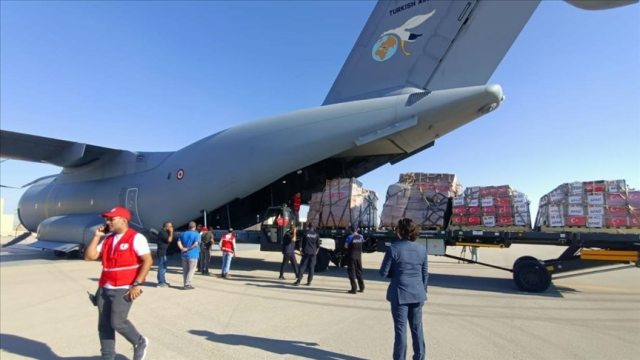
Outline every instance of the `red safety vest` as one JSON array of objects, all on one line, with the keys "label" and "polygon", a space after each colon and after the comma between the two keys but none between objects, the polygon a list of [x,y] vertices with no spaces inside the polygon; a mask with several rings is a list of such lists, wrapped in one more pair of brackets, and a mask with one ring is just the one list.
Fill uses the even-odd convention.
[{"label": "red safety vest", "polygon": [[222,236],[221,243],[221,251],[227,253],[233,253],[234,251],[233,241],[235,240],[235,235],[231,233],[227,233]]},{"label": "red safety vest", "polygon": [[138,274],[138,271],[142,264],[142,260],[139,258],[134,249],[134,238],[137,233],[134,229],[129,228],[123,235],[116,245],[115,249],[112,248],[115,234],[110,235],[102,242],[102,262],[103,270],[99,282],[99,286],[102,287],[108,282],[111,286],[122,286],[131,285],[135,280]]}]

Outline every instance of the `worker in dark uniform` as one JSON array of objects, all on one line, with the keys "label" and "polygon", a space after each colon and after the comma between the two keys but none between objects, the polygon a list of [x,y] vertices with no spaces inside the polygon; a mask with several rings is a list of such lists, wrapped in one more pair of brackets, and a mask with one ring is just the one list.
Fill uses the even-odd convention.
[{"label": "worker in dark uniform", "polygon": [[309,274],[308,277],[307,286],[311,285],[313,278],[316,261],[316,257],[321,244],[320,238],[318,233],[314,231],[314,226],[310,222],[308,225],[308,231],[306,231],[301,240],[300,250],[302,254],[302,258],[296,282],[293,283],[294,286],[299,286],[306,268]]},{"label": "worker in dark uniform", "polygon": [[361,256],[364,242],[365,240],[363,236],[357,233],[358,229],[357,225],[352,225],[351,230],[352,234],[348,236],[344,245],[350,256],[350,261],[348,267],[348,274],[351,285],[351,289],[348,293],[356,294],[357,287],[356,286],[356,278],[359,289],[359,292],[363,292],[365,287],[363,277]]},{"label": "worker in dark uniform", "polygon": [[299,266],[297,260],[295,256],[296,234],[296,230],[295,225],[290,225],[289,231],[287,231],[283,237],[282,252],[283,258],[280,270],[279,280],[285,280],[284,275],[284,268],[289,261],[293,267],[294,273],[296,278],[298,278]]}]

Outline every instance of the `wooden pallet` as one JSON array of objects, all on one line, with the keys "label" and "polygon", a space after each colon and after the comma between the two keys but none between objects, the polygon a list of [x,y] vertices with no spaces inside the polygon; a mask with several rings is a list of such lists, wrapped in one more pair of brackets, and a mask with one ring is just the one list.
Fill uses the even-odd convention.
[{"label": "wooden pallet", "polygon": [[547,232],[562,232],[585,233],[597,233],[620,234],[640,234],[640,228],[636,227],[635,228],[629,227],[610,227],[594,228],[581,226],[569,227],[571,226],[559,227],[554,227],[542,226],[540,231]]}]

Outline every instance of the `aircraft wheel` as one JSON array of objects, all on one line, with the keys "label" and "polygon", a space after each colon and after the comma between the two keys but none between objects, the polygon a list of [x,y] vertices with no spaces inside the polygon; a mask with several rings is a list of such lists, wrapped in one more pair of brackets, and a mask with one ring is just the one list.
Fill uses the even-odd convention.
[{"label": "aircraft wheel", "polygon": [[551,283],[551,275],[545,266],[537,260],[523,260],[514,268],[513,277],[517,287],[522,291],[538,293],[547,290]]},{"label": "aircraft wheel", "polygon": [[329,265],[330,260],[330,256],[327,251],[327,250],[321,248],[317,255],[316,260],[315,272],[319,273],[322,272],[326,271]]}]

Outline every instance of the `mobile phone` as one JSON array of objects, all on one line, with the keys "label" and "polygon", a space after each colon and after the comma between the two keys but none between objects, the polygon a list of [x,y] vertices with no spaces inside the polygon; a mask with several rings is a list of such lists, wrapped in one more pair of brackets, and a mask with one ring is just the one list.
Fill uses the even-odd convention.
[{"label": "mobile phone", "polygon": [[[124,295],[124,300],[127,302],[131,302],[130,296],[128,292],[127,294]],[[140,291],[140,294],[144,293],[143,292],[142,288]]]}]

